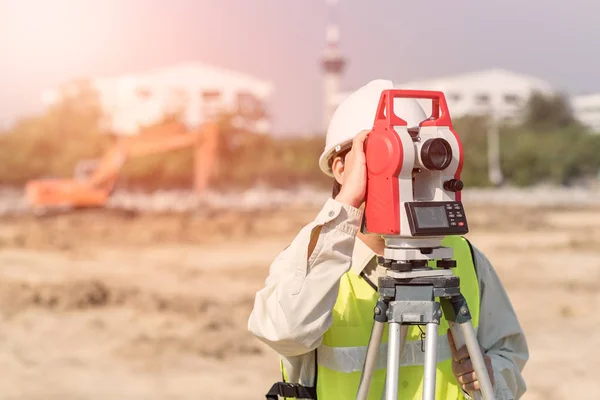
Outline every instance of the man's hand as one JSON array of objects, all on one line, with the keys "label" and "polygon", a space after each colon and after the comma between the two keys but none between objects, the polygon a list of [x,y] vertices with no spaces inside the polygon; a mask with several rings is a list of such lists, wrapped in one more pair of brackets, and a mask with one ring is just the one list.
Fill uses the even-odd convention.
[{"label": "man's hand", "polygon": [[336,198],[336,200],[340,201],[356,208],[360,207],[364,201],[366,193],[367,176],[366,163],[366,159],[364,147],[364,143],[370,131],[364,130],[359,133],[353,140],[352,149],[346,156],[342,181],[342,186],[340,192]]},{"label": "man's hand", "polygon": [[[452,371],[458,382],[465,391],[471,392],[475,390],[480,390],[480,385],[478,380],[472,363],[469,357],[466,345],[457,350],[451,331],[449,329],[447,333],[452,356]],[[489,376],[493,387],[495,385],[491,360],[482,349],[482,352],[486,367]]]}]

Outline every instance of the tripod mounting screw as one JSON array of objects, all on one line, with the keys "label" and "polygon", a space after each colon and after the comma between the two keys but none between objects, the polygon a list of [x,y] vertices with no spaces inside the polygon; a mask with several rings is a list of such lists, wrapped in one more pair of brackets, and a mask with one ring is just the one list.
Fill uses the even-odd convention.
[{"label": "tripod mounting screw", "polygon": [[375,307],[374,312],[375,315],[380,315],[381,313],[381,309],[379,307]]},{"label": "tripod mounting screw", "polygon": [[391,260],[388,260],[381,256],[378,256],[377,258],[378,264],[383,266],[386,268],[390,268],[391,266]]},{"label": "tripod mounting screw", "polygon": [[461,307],[460,312],[460,314],[465,315],[469,314],[468,313],[468,309],[465,307]]}]

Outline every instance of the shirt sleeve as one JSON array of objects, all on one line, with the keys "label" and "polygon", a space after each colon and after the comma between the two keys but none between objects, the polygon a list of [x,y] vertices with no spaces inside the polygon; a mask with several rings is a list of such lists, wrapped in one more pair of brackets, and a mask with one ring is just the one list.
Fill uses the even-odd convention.
[{"label": "shirt sleeve", "polygon": [[526,390],[526,385],[522,375],[522,371],[529,357],[528,347],[525,336],[509,298],[498,276],[488,259],[477,248],[473,248],[480,289],[480,315],[477,333],[479,342],[492,362],[495,384],[495,398],[501,400],[511,400],[521,398]]},{"label": "shirt sleeve", "polygon": [[[256,293],[254,306],[248,321],[248,328],[251,333],[283,356],[296,356],[308,353],[320,345],[322,337],[332,323],[332,313],[337,297],[340,278],[350,269],[356,234],[362,219],[362,211],[333,199],[329,199],[314,221],[305,226],[287,248],[278,255],[271,265],[264,287]],[[312,235],[317,232],[317,227],[321,227],[314,250],[309,258],[308,250]]]}]

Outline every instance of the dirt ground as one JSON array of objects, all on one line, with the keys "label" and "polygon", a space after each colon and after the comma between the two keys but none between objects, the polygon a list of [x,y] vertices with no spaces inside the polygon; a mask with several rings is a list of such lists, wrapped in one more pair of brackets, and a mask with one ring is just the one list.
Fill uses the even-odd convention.
[{"label": "dirt ground", "polygon": [[[317,212],[316,208],[252,213],[221,212],[172,215],[139,215],[128,213],[89,211],[39,218],[25,216],[0,218],[0,399],[67,399],[260,399],[278,377],[277,356],[248,333],[246,327],[255,292],[262,286],[272,259]],[[514,208],[488,210],[466,204],[472,232],[468,236],[492,261],[509,293],[528,338],[531,356],[524,373],[529,389],[524,399],[599,398],[600,380],[594,378],[600,358],[600,209]]]}]

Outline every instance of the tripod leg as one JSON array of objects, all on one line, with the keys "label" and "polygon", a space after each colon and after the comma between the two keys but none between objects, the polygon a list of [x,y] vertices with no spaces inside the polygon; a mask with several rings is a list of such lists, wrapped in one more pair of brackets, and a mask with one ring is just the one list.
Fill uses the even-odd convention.
[{"label": "tripod leg", "polygon": [[401,327],[399,322],[389,322],[389,341],[388,346],[387,369],[385,396],[385,400],[397,400],[398,392],[399,367],[400,365]]},{"label": "tripod leg", "polygon": [[[482,391],[474,391],[473,396],[476,400],[480,400],[483,394],[483,400],[494,400],[494,392],[480,348],[471,320],[471,316],[469,310],[466,300],[462,294],[451,298],[442,298],[441,303],[444,310],[444,314],[449,323],[450,328],[457,348],[463,347],[463,337],[480,386]],[[462,335],[458,335],[456,324],[460,329]]]},{"label": "tripod leg", "polygon": [[485,400],[490,400],[494,399],[494,391],[487,370],[482,353],[481,352],[474,329],[470,320],[459,324],[462,333],[465,340],[469,356],[473,364],[475,372],[481,388],[481,392]]},{"label": "tripod leg", "polygon": [[408,325],[401,325],[400,340],[401,338],[400,347],[400,360],[402,360],[403,355],[406,342],[406,339],[408,331]]},{"label": "tripod leg", "polygon": [[[459,349],[466,345],[465,344],[462,333],[458,325],[458,324],[448,320],[449,324],[450,330],[454,339],[455,345],[457,349]],[[476,391],[472,393],[474,400],[482,400],[482,397],[480,391]]]},{"label": "tripod leg", "polygon": [[386,323],[374,320],[373,326],[368,346],[358,391],[356,399],[359,400],[366,400],[369,392],[370,386],[375,369],[378,354],[384,329]]},{"label": "tripod leg", "polygon": [[425,345],[424,377],[423,386],[423,400],[435,400],[437,360],[438,332],[438,324],[433,322],[427,324],[426,332]]},{"label": "tripod leg", "polygon": [[[399,355],[400,360],[402,360],[404,352],[406,341],[408,330],[408,325],[401,325],[400,330],[400,341],[401,339],[400,346],[400,357]],[[399,378],[399,370],[395,372],[396,374]],[[386,375],[389,376],[389,370]],[[385,390],[384,392],[384,397],[381,398],[385,398]]]}]

